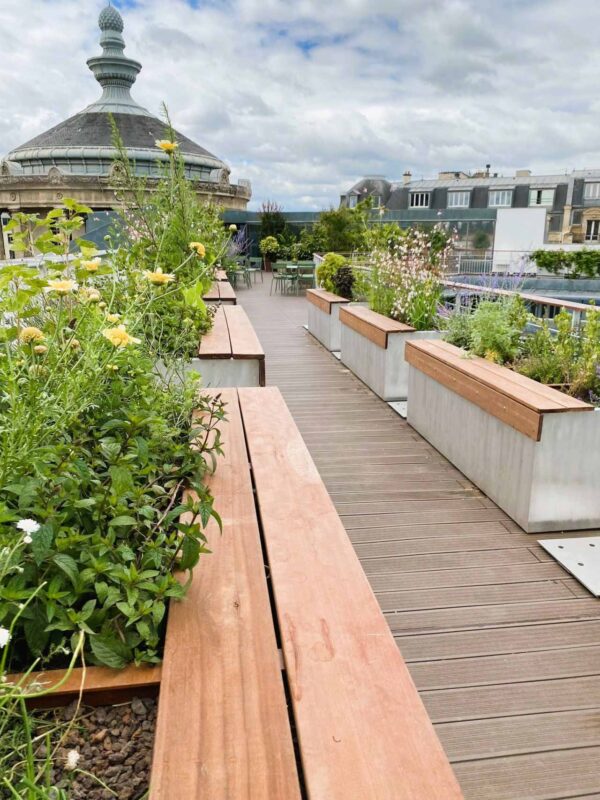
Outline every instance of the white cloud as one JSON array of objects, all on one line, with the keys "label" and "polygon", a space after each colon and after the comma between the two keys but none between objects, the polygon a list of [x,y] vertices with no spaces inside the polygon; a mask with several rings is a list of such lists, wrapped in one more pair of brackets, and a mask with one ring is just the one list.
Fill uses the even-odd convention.
[{"label": "white cloud", "polygon": [[[600,166],[596,77],[600,70],[600,52],[596,45],[600,6],[593,0],[402,0],[199,0],[191,5],[183,0],[140,0],[122,7],[128,53],[144,65],[133,92],[138,102],[157,113],[164,99],[177,128],[231,164],[234,177],[249,177],[253,182],[255,206],[268,197],[280,201],[287,210],[336,205],[339,194],[365,173],[381,173],[397,179],[407,167],[417,176],[434,174],[440,169],[474,169],[490,162],[499,173],[526,166],[538,171],[561,171],[567,168]],[[0,5],[3,46],[0,62],[0,148],[3,153],[86,106],[100,94],[84,60],[99,51],[96,19],[103,2],[74,3],[70,0],[21,0]]]}]

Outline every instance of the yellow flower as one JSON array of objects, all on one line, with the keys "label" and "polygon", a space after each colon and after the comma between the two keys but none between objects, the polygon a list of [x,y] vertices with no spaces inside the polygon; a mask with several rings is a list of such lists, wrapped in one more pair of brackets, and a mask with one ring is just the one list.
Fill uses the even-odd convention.
[{"label": "yellow flower", "polygon": [[103,301],[99,303],[99,308],[101,309],[105,309],[107,306],[106,302]]},{"label": "yellow flower", "polygon": [[501,363],[501,358],[499,354],[494,350],[488,349],[485,353],[485,359],[491,361],[495,363]]},{"label": "yellow flower", "polygon": [[106,315],[106,320],[111,323],[116,323],[120,321],[120,315],[116,313],[110,313]]},{"label": "yellow flower", "polygon": [[192,251],[193,249],[200,258],[204,258],[206,252],[205,248],[203,244],[199,242],[190,242],[189,246]]},{"label": "yellow flower", "polygon": [[179,144],[170,140],[155,140],[155,146],[166,152],[171,153],[175,151]]},{"label": "yellow flower", "polygon": [[43,333],[39,328],[32,326],[27,326],[22,329],[19,333],[19,339],[24,343],[29,343],[35,341],[43,341],[45,337]]},{"label": "yellow flower", "polygon": [[236,232],[237,230],[237,226],[234,224],[230,224],[229,226],[229,230],[232,232]]},{"label": "yellow flower", "polygon": [[72,338],[69,343],[69,347],[74,350],[80,349],[80,343],[78,339]]},{"label": "yellow flower", "polygon": [[109,371],[118,371],[118,366],[113,364],[108,364],[105,368]]},{"label": "yellow flower", "polygon": [[96,272],[101,264],[101,258],[95,258],[90,260],[82,260],[81,265],[86,271],[91,272]]},{"label": "yellow flower", "polygon": [[124,325],[119,325],[118,327],[110,329],[106,329],[102,331],[103,336],[111,342],[116,347],[123,348],[131,344],[140,344],[140,339],[131,336],[126,330]]},{"label": "yellow flower", "polygon": [[70,293],[76,289],[77,285],[75,281],[67,279],[48,280],[48,291],[54,291],[61,295],[66,295]]},{"label": "yellow flower", "polygon": [[40,355],[46,353],[48,349],[45,345],[39,344],[41,345],[35,345],[33,349],[35,353]]},{"label": "yellow flower", "polygon": [[163,273],[162,268],[158,267],[155,272],[147,271],[144,272],[144,275],[149,282],[155,285],[163,285],[174,281],[175,277],[173,274]]}]

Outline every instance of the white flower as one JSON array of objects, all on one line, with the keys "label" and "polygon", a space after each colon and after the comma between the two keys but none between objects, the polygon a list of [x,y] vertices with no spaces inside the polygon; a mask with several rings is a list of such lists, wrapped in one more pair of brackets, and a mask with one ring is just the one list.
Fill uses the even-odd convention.
[{"label": "white flower", "polygon": [[75,749],[70,749],[67,754],[65,764],[65,769],[68,771],[72,771],[76,769],[81,756],[79,752]]},{"label": "white flower", "polygon": [[10,639],[10,634],[9,630],[5,628],[0,626],[0,649],[5,647],[8,643]]},{"label": "white flower", "polygon": [[32,533],[36,533],[41,527],[39,523],[32,519],[22,519],[17,523],[16,527],[27,535],[31,535]]},{"label": "white flower", "polygon": [[31,535],[27,534],[23,536],[23,542],[26,544],[31,544],[33,540]]}]

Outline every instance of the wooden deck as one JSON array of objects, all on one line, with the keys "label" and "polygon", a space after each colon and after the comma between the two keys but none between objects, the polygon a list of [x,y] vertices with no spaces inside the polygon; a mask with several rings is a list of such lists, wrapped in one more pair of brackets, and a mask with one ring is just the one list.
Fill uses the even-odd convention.
[{"label": "wooden deck", "polygon": [[600,799],[600,604],[512,521],[305,331],[307,304],[303,297],[269,295],[268,280],[239,293],[238,300],[248,313],[266,352],[268,383],[279,386],[342,519],[455,770],[467,800],[558,800],[562,798]]}]

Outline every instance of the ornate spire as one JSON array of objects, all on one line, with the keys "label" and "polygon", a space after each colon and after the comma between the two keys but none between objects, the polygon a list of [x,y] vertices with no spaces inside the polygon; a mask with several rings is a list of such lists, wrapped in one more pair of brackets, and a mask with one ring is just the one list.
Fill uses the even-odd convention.
[{"label": "ornate spire", "polygon": [[140,63],[123,55],[125,44],[122,34],[124,25],[120,13],[110,4],[100,12],[98,23],[101,31],[100,43],[103,50],[101,55],[87,59],[88,66],[103,89],[102,98],[84,110],[89,113],[104,112],[134,114],[151,116],[148,111],[137,104],[130,95],[130,89],[142,67]]}]

